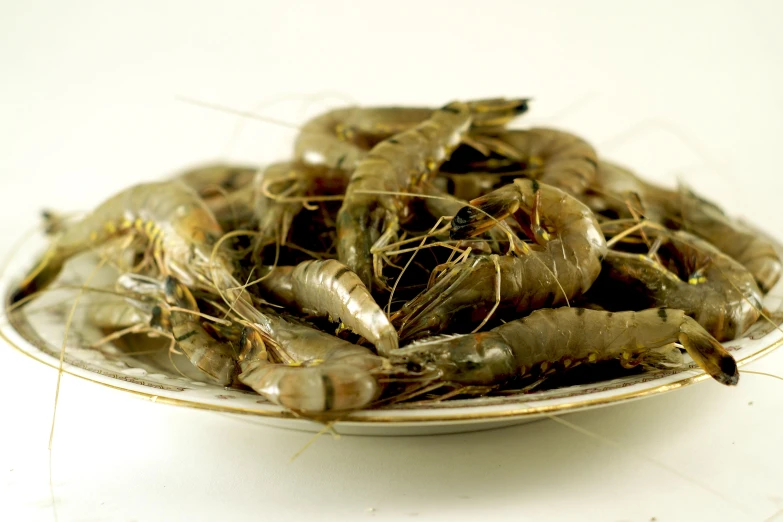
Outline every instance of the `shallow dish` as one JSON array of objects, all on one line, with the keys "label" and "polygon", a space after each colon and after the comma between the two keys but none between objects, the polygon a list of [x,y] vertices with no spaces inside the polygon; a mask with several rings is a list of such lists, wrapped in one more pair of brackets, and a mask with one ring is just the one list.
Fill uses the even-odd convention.
[{"label": "shallow dish", "polygon": [[[652,396],[709,379],[707,375],[686,357],[690,364],[680,369],[642,373],[592,384],[579,385],[522,395],[472,399],[429,404],[404,404],[353,413],[336,422],[333,427],[338,433],[364,435],[412,435],[468,432],[524,423],[549,414],[560,414],[611,405]],[[299,418],[250,391],[225,388],[208,382],[181,356],[170,356],[164,348],[151,353],[134,353],[134,342],[125,340],[91,348],[106,333],[85,322],[85,310],[97,305],[92,294],[85,292],[80,299],[68,337],[63,362],[65,372],[105,386],[128,392],[157,402],[243,415],[249,419],[280,427],[312,431],[322,431],[323,425]],[[0,278],[0,289],[10,320],[0,328],[0,334],[9,344],[30,357],[53,368],[58,368],[66,320],[79,290],[63,289],[45,293],[24,308],[8,312],[8,298],[23,274],[28,271],[46,243],[46,238],[41,235],[27,242],[25,247],[17,252]],[[741,366],[770,352],[783,343],[783,333],[762,320],[752,327],[745,337],[725,344]],[[108,274],[94,274],[95,258],[86,254],[69,262],[57,284],[77,286],[91,275],[91,286],[99,286]],[[781,306],[782,281],[764,299],[766,310],[779,311]],[[783,247],[775,242],[779,254],[783,257]]]}]

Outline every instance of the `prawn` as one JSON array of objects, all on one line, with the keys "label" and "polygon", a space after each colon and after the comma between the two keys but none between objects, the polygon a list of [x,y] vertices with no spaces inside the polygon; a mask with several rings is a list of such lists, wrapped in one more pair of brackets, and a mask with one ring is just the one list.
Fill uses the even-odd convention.
[{"label": "prawn", "polygon": [[469,103],[453,102],[436,111],[431,118],[408,130],[379,143],[356,166],[348,185],[343,203],[337,217],[338,259],[354,271],[368,287],[372,288],[373,274],[380,287],[386,287],[381,274],[380,257],[373,255],[373,251],[384,247],[393,242],[398,233],[400,217],[404,209],[402,197],[395,195],[408,187],[422,184],[464,139],[475,117],[487,125],[502,125],[527,108],[526,100],[487,100]]},{"label": "prawn", "polygon": [[398,347],[398,339],[396,331],[385,314],[356,274],[340,262],[330,260],[307,260],[293,267],[275,267],[268,276],[261,278],[259,285],[279,302],[287,307],[294,307],[317,316],[328,316],[331,320],[338,319],[343,324],[375,345],[379,354],[386,356]]},{"label": "prawn", "polygon": [[617,309],[617,303],[624,309],[664,306],[683,310],[720,341],[732,340],[742,335],[760,316],[762,294],[750,272],[742,265],[707,242],[684,231],[671,232],[654,228],[651,233],[660,238],[657,254],[671,260],[670,264],[678,274],[671,271],[650,257],[639,254],[610,250],[604,261],[604,269],[591,294],[605,307]]},{"label": "prawn", "polygon": [[[304,163],[348,170],[353,170],[368,151],[382,141],[394,135],[407,131],[432,117],[437,110],[431,108],[415,107],[347,107],[329,111],[313,118],[303,125],[294,145],[294,158]],[[488,129],[506,124],[506,119],[496,119],[495,115],[476,112],[475,125]],[[526,112],[528,100],[520,100],[514,115]]]},{"label": "prawn", "polygon": [[[469,168],[480,170],[487,168],[492,171],[508,174],[516,168],[521,174],[561,189],[572,195],[579,195],[595,183],[598,158],[595,149],[586,141],[580,137],[564,131],[550,128],[532,128],[525,130],[502,130],[498,133],[482,132],[473,136],[474,143],[479,145],[479,149],[484,148],[488,158],[482,161],[469,163]],[[443,170],[448,170],[451,165],[446,165]],[[492,158],[499,155],[501,159]]]},{"label": "prawn", "polygon": [[212,244],[224,233],[206,205],[191,188],[177,180],[140,184],[120,192],[97,207],[93,212],[56,235],[36,266],[23,279],[12,297],[14,303],[47,287],[58,275],[69,258],[127,233],[137,234],[150,240],[152,255],[162,276],[173,274],[186,285],[220,293],[244,313],[252,313],[252,304],[233,275],[233,268],[229,260],[223,255],[212,256]]},{"label": "prawn", "polygon": [[736,385],[739,378],[736,362],[729,352],[697,323],[680,310],[663,308],[615,313],[578,308],[538,309],[525,318],[514,320],[488,331],[468,335],[440,336],[414,343],[393,353],[390,358],[391,365],[414,366],[437,371],[443,381],[468,386],[496,385],[529,378],[541,378],[576,367],[581,364],[617,360],[625,367],[665,368],[681,364],[681,355],[674,343],[681,343],[693,360],[714,379],[723,385]]},{"label": "prawn", "polygon": [[600,161],[595,186],[585,194],[585,202],[596,212],[608,213],[615,217],[629,217],[629,195],[638,198],[641,208],[635,209],[647,219],[692,233],[708,241],[723,252],[745,266],[752,274],[762,290],[767,293],[779,279],[783,270],[783,265],[772,243],[726,216],[718,206],[705,200],[683,186],[676,190],[669,190],[644,181],[626,168],[606,161]]},{"label": "prawn", "polygon": [[173,337],[182,351],[194,366],[211,377],[220,385],[228,386],[234,383],[239,373],[238,358],[239,352],[228,343],[215,339],[209,335],[200,322],[199,309],[196,300],[188,288],[169,275],[163,283],[163,290],[166,301],[172,308],[168,310],[168,319]]},{"label": "prawn", "polygon": [[[243,332],[239,362],[241,370],[238,380],[274,403],[299,413],[310,415],[356,410],[365,408],[378,398],[383,388],[376,373],[386,364],[385,359],[374,354],[368,349],[348,342],[300,323],[289,320],[270,312],[262,314],[255,328],[246,328]],[[273,356],[284,361],[274,363]]]},{"label": "prawn", "polygon": [[468,311],[467,321],[475,324],[493,308],[510,309],[519,312],[566,303],[588,290],[601,271],[601,262],[608,251],[605,238],[592,212],[583,204],[561,190],[532,180],[518,178],[514,182],[471,202],[471,206],[462,208],[452,221],[451,238],[458,239],[475,236],[493,227],[497,221],[512,215],[537,245],[520,244],[526,248],[518,255],[494,256],[476,256],[446,269],[435,283],[401,308],[393,319],[402,340],[440,333],[458,319],[457,312]]}]

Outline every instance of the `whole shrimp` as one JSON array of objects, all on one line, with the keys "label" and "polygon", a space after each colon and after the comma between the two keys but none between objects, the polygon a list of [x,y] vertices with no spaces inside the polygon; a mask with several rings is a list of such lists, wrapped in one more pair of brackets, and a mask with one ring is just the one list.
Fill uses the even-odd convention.
[{"label": "whole shrimp", "polygon": [[370,405],[381,393],[383,385],[379,382],[377,372],[386,364],[385,359],[374,354],[368,349],[358,346],[295,321],[287,320],[271,311],[263,314],[253,328],[245,328],[239,362],[242,372],[239,376],[239,380],[272,402],[299,413],[313,415],[362,409]]},{"label": "whole shrimp", "polygon": [[402,340],[440,333],[459,319],[457,313],[467,311],[465,323],[476,324],[496,307],[502,310],[511,309],[519,312],[566,303],[571,299],[586,292],[600,273],[602,260],[607,252],[606,241],[592,212],[582,203],[559,189],[527,179],[516,179],[513,183],[472,201],[470,207],[462,208],[452,221],[452,238],[459,239],[475,236],[491,228],[499,221],[511,215],[537,243],[514,255],[475,256],[446,269],[432,285],[413,300],[405,304],[393,319]]},{"label": "whole shrimp", "polygon": [[651,235],[662,240],[656,253],[671,261],[671,265],[680,275],[670,271],[650,257],[644,255],[610,250],[604,261],[604,269],[591,294],[606,308],[615,309],[641,308],[663,306],[680,309],[692,317],[713,336],[720,341],[736,339],[760,318],[762,293],[756,284],[752,275],[745,267],[707,242],[683,231],[670,232],[663,230],[651,229]]},{"label": "whole shrimp", "polygon": [[358,275],[368,288],[372,288],[373,279],[381,287],[385,286],[381,276],[380,258],[373,256],[372,250],[385,247],[396,238],[404,205],[403,198],[395,194],[425,181],[451,153],[466,135],[476,115],[484,124],[501,125],[527,108],[525,100],[487,100],[469,103],[453,102],[435,112],[431,118],[408,130],[379,143],[357,165],[351,177],[337,220],[338,258]]},{"label": "whole shrimp", "polygon": [[22,281],[11,299],[15,302],[45,288],[57,277],[66,261],[71,257],[126,234],[133,234],[150,240],[152,255],[162,276],[173,274],[186,285],[220,293],[241,312],[252,313],[252,304],[233,275],[233,268],[229,260],[219,253],[212,258],[212,244],[224,233],[211,212],[194,191],[179,181],[168,181],[136,185],[113,196],[80,221],[67,227],[54,237],[50,246],[37,265]]},{"label": "whole shrimp", "polygon": [[[144,332],[167,335],[172,341],[172,346],[177,345],[192,364],[219,384],[225,386],[233,384],[238,373],[237,358],[239,350],[224,341],[213,338],[202,325],[198,305],[195,298],[188,288],[170,276],[162,280],[137,274],[127,273],[118,277],[116,285],[118,295],[122,295],[126,306],[136,314],[127,313],[118,317],[126,321],[131,317],[137,317],[135,324],[104,324],[116,328],[125,328],[119,333]],[[232,328],[237,329],[237,324],[230,327],[223,327],[224,333]],[[113,307],[113,310],[122,311],[122,307]],[[114,334],[109,338],[118,336]]]},{"label": "whole shrimp", "polygon": [[307,260],[293,267],[275,267],[272,272],[262,278],[259,284],[274,300],[288,307],[298,308],[303,312],[339,320],[347,327],[365,338],[375,346],[379,354],[386,356],[398,347],[398,334],[384,313],[357,275],[344,265],[336,260]]},{"label": "whole shrimp", "polygon": [[[353,170],[359,161],[364,158],[369,150],[382,141],[394,135],[407,131],[432,117],[436,110],[431,108],[415,107],[348,107],[329,111],[310,120],[303,125],[295,143],[294,158],[304,163],[348,170]],[[486,129],[506,124],[505,119],[497,120],[491,114],[486,117],[478,112],[476,116],[476,124]],[[521,114],[527,110],[527,100],[520,100],[514,113]]]},{"label": "whole shrimp", "polygon": [[[498,132],[483,132],[473,136],[474,143],[484,147],[487,155],[500,156],[500,159],[492,157],[477,163],[468,163],[468,168],[476,170],[488,169],[497,173],[511,174],[517,164],[518,173],[561,189],[572,195],[579,195],[595,183],[598,160],[596,152],[590,144],[579,136],[560,130],[548,128],[533,128],[525,130],[502,130]],[[444,170],[448,171],[451,165],[445,165]],[[458,175],[453,180],[457,181]]]},{"label": "whole shrimp", "polygon": [[669,190],[645,181],[626,168],[606,161],[600,161],[596,183],[585,196],[585,201],[597,212],[609,212],[616,217],[632,217],[631,209],[637,197],[642,208],[635,209],[647,219],[685,230],[705,239],[750,270],[762,290],[767,293],[779,279],[783,269],[783,265],[771,242],[726,216],[720,208],[698,196],[684,186],[676,190]]},{"label": "whole shrimp", "polygon": [[661,308],[642,311],[613,313],[577,308],[538,309],[525,318],[512,321],[488,331],[474,334],[436,337],[412,344],[397,351],[390,358],[391,365],[418,366],[437,370],[442,381],[469,386],[495,385],[530,377],[539,378],[567,370],[581,364],[617,359],[624,367],[664,368],[681,364],[680,353],[673,343],[680,342],[695,362],[717,381],[726,385],[737,385],[739,374],[736,363],[730,353],[697,323],[680,310]]}]

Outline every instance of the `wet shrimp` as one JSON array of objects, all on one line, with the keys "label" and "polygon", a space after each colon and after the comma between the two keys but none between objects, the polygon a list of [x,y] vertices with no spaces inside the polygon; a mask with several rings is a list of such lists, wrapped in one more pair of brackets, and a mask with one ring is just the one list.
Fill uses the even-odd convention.
[{"label": "wet shrimp", "polygon": [[[487,168],[491,171],[509,174],[517,169],[518,173],[556,187],[572,195],[579,195],[595,183],[598,160],[596,152],[587,141],[571,133],[551,128],[532,128],[525,130],[503,130],[497,133],[481,133],[473,136],[475,143],[485,147],[487,152],[501,157],[503,159],[488,159],[469,166],[477,170]],[[448,170],[449,164],[443,169]]]},{"label": "wet shrimp", "polygon": [[585,201],[597,212],[608,213],[615,217],[634,217],[630,210],[635,204],[641,204],[641,208],[636,208],[637,214],[675,229],[681,228],[706,240],[750,270],[763,291],[768,292],[779,279],[783,269],[783,265],[771,242],[726,216],[719,207],[703,199],[684,187],[674,190],[668,190],[643,180],[627,169],[607,161],[600,161],[596,185],[585,196]]},{"label": "wet shrimp", "polygon": [[681,186],[679,202],[683,228],[705,239],[722,251],[746,267],[753,275],[762,290],[767,293],[777,282],[783,272],[783,266],[772,242],[725,215],[717,206],[705,201],[685,188]]},{"label": "wet shrimp", "polygon": [[652,238],[662,239],[656,253],[668,260],[673,272],[650,257],[640,254],[610,250],[604,261],[604,269],[591,294],[601,305],[614,310],[664,306],[683,310],[720,341],[730,340],[740,337],[760,316],[762,294],[750,272],[743,266],[707,242],[684,231],[671,232],[652,228],[648,232]]},{"label": "wet shrimp", "polygon": [[213,338],[204,328],[201,323],[201,319],[198,314],[199,310],[196,300],[188,288],[171,277],[167,277],[164,283],[165,298],[168,304],[175,308],[169,310],[168,314],[171,332],[179,347],[193,365],[216,381],[219,385],[228,386],[234,383],[239,373],[238,359],[239,349],[234,347],[229,343]]},{"label": "wet shrimp", "polygon": [[452,221],[452,238],[459,239],[478,235],[494,226],[500,220],[512,215],[535,242],[517,255],[495,256],[475,256],[445,269],[430,287],[404,306],[394,317],[393,322],[400,332],[401,339],[411,339],[440,333],[453,324],[478,324],[494,309],[523,311],[569,303],[570,299],[585,293],[600,273],[602,260],[607,252],[606,241],[592,212],[583,204],[561,190],[529,179],[516,179],[513,183],[470,202],[474,207],[464,207]]},{"label": "wet shrimp", "polygon": [[370,289],[375,286],[385,287],[380,268],[380,257],[373,257],[373,249],[380,249],[393,242],[397,236],[401,217],[405,218],[403,198],[395,194],[424,182],[439,166],[465,137],[476,115],[484,124],[502,125],[527,108],[524,100],[487,100],[469,103],[453,102],[435,112],[432,117],[409,130],[398,134],[378,144],[358,163],[351,177],[337,220],[338,248],[338,259],[352,269]]},{"label": "wet shrimp", "polygon": [[578,308],[538,309],[525,318],[512,321],[488,331],[474,334],[436,337],[412,344],[397,351],[389,358],[392,365],[418,366],[437,370],[442,381],[468,386],[497,385],[525,379],[546,377],[583,364],[617,359],[624,367],[666,368],[681,364],[681,356],[674,344],[680,342],[696,363],[715,380],[724,385],[737,385],[739,374],[734,358],[696,322],[680,310],[661,308],[642,311],[613,313]]},{"label": "wet shrimp", "polygon": [[297,308],[303,312],[340,321],[347,327],[363,337],[375,346],[379,354],[386,356],[398,347],[397,333],[387,317],[357,275],[344,265],[336,260],[307,260],[294,267],[276,267],[265,277],[259,283],[270,299],[287,307]]},{"label": "wet shrimp", "polygon": [[305,164],[352,170],[371,148],[384,139],[409,129],[432,116],[433,110],[427,108],[373,107],[348,107],[329,111],[310,120],[303,125],[294,145],[294,157]]},{"label": "wet shrimp", "polygon": [[149,240],[151,254],[162,276],[173,274],[186,286],[219,292],[239,310],[248,313],[252,312],[253,305],[234,276],[230,260],[219,254],[212,260],[212,245],[224,233],[205,204],[192,189],[177,180],[136,185],[113,196],[80,221],[66,228],[55,237],[37,265],[23,280],[12,298],[13,303],[45,288],[57,277],[66,261],[73,256],[105,243],[117,237],[132,234]]},{"label": "wet shrimp", "polygon": [[[407,131],[431,118],[437,110],[429,108],[392,107],[348,107],[329,111],[310,120],[303,125],[295,143],[294,158],[306,164],[353,170],[374,146],[394,135]],[[475,124],[481,128],[488,129],[504,125],[507,119],[498,119],[492,114],[483,114],[477,110]],[[521,114],[527,110],[527,100],[520,100],[515,114]]]},{"label": "wet shrimp", "polygon": [[358,346],[295,321],[285,319],[273,313],[265,313],[256,324],[257,328],[245,328],[239,362],[242,371],[238,380],[274,403],[299,413],[312,415],[359,410],[367,407],[378,398],[383,388],[376,372],[385,366],[387,360],[372,353],[369,349]]}]

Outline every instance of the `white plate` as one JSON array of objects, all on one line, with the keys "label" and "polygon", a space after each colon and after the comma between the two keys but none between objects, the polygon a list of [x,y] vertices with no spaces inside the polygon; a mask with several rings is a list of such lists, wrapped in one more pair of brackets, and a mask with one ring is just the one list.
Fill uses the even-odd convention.
[{"label": "white plate", "polygon": [[[431,404],[405,404],[353,413],[335,422],[333,428],[341,434],[375,435],[409,435],[455,433],[489,429],[523,423],[554,413],[560,414],[626,402],[674,390],[709,378],[700,368],[692,363],[681,369],[652,372],[596,383],[508,397],[471,399]],[[297,417],[252,392],[225,388],[209,383],[181,356],[174,356],[173,361],[182,374],[173,368],[164,349],[152,355],[128,355],[119,345],[107,344],[101,350],[88,347],[105,334],[83,321],[84,314],[94,294],[84,293],[76,310],[74,324],[69,333],[62,366],[65,372],[93,382],[138,395],[157,402],[243,415],[249,419],[274,426],[312,431],[322,431],[323,425]],[[66,320],[77,292],[72,289],[45,293],[29,305],[10,313],[10,322],[0,327],[0,336],[21,352],[51,367],[58,368]],[[745,338],[725,344],[741,366],[779,347],[783,340],[783,333],[761,321],[752,327]],[[7,298],[45,246],[47,240],[42,236],[31,239],[12,259],[9,267],[0,276],[0,294]],[[86,254],[67,265],[57,283],[81,284],[92,271],[95,261]],[[767,310],[780,310],[781,300],[772,296],[783,294],[781,281],[764,300]],[[91,286],[100,286],[102,277],[111,277],[100,273],[91,280]],[[712,382],[705,385],[719,386]],[[783,248],[777,245],[780,254]]]}]

